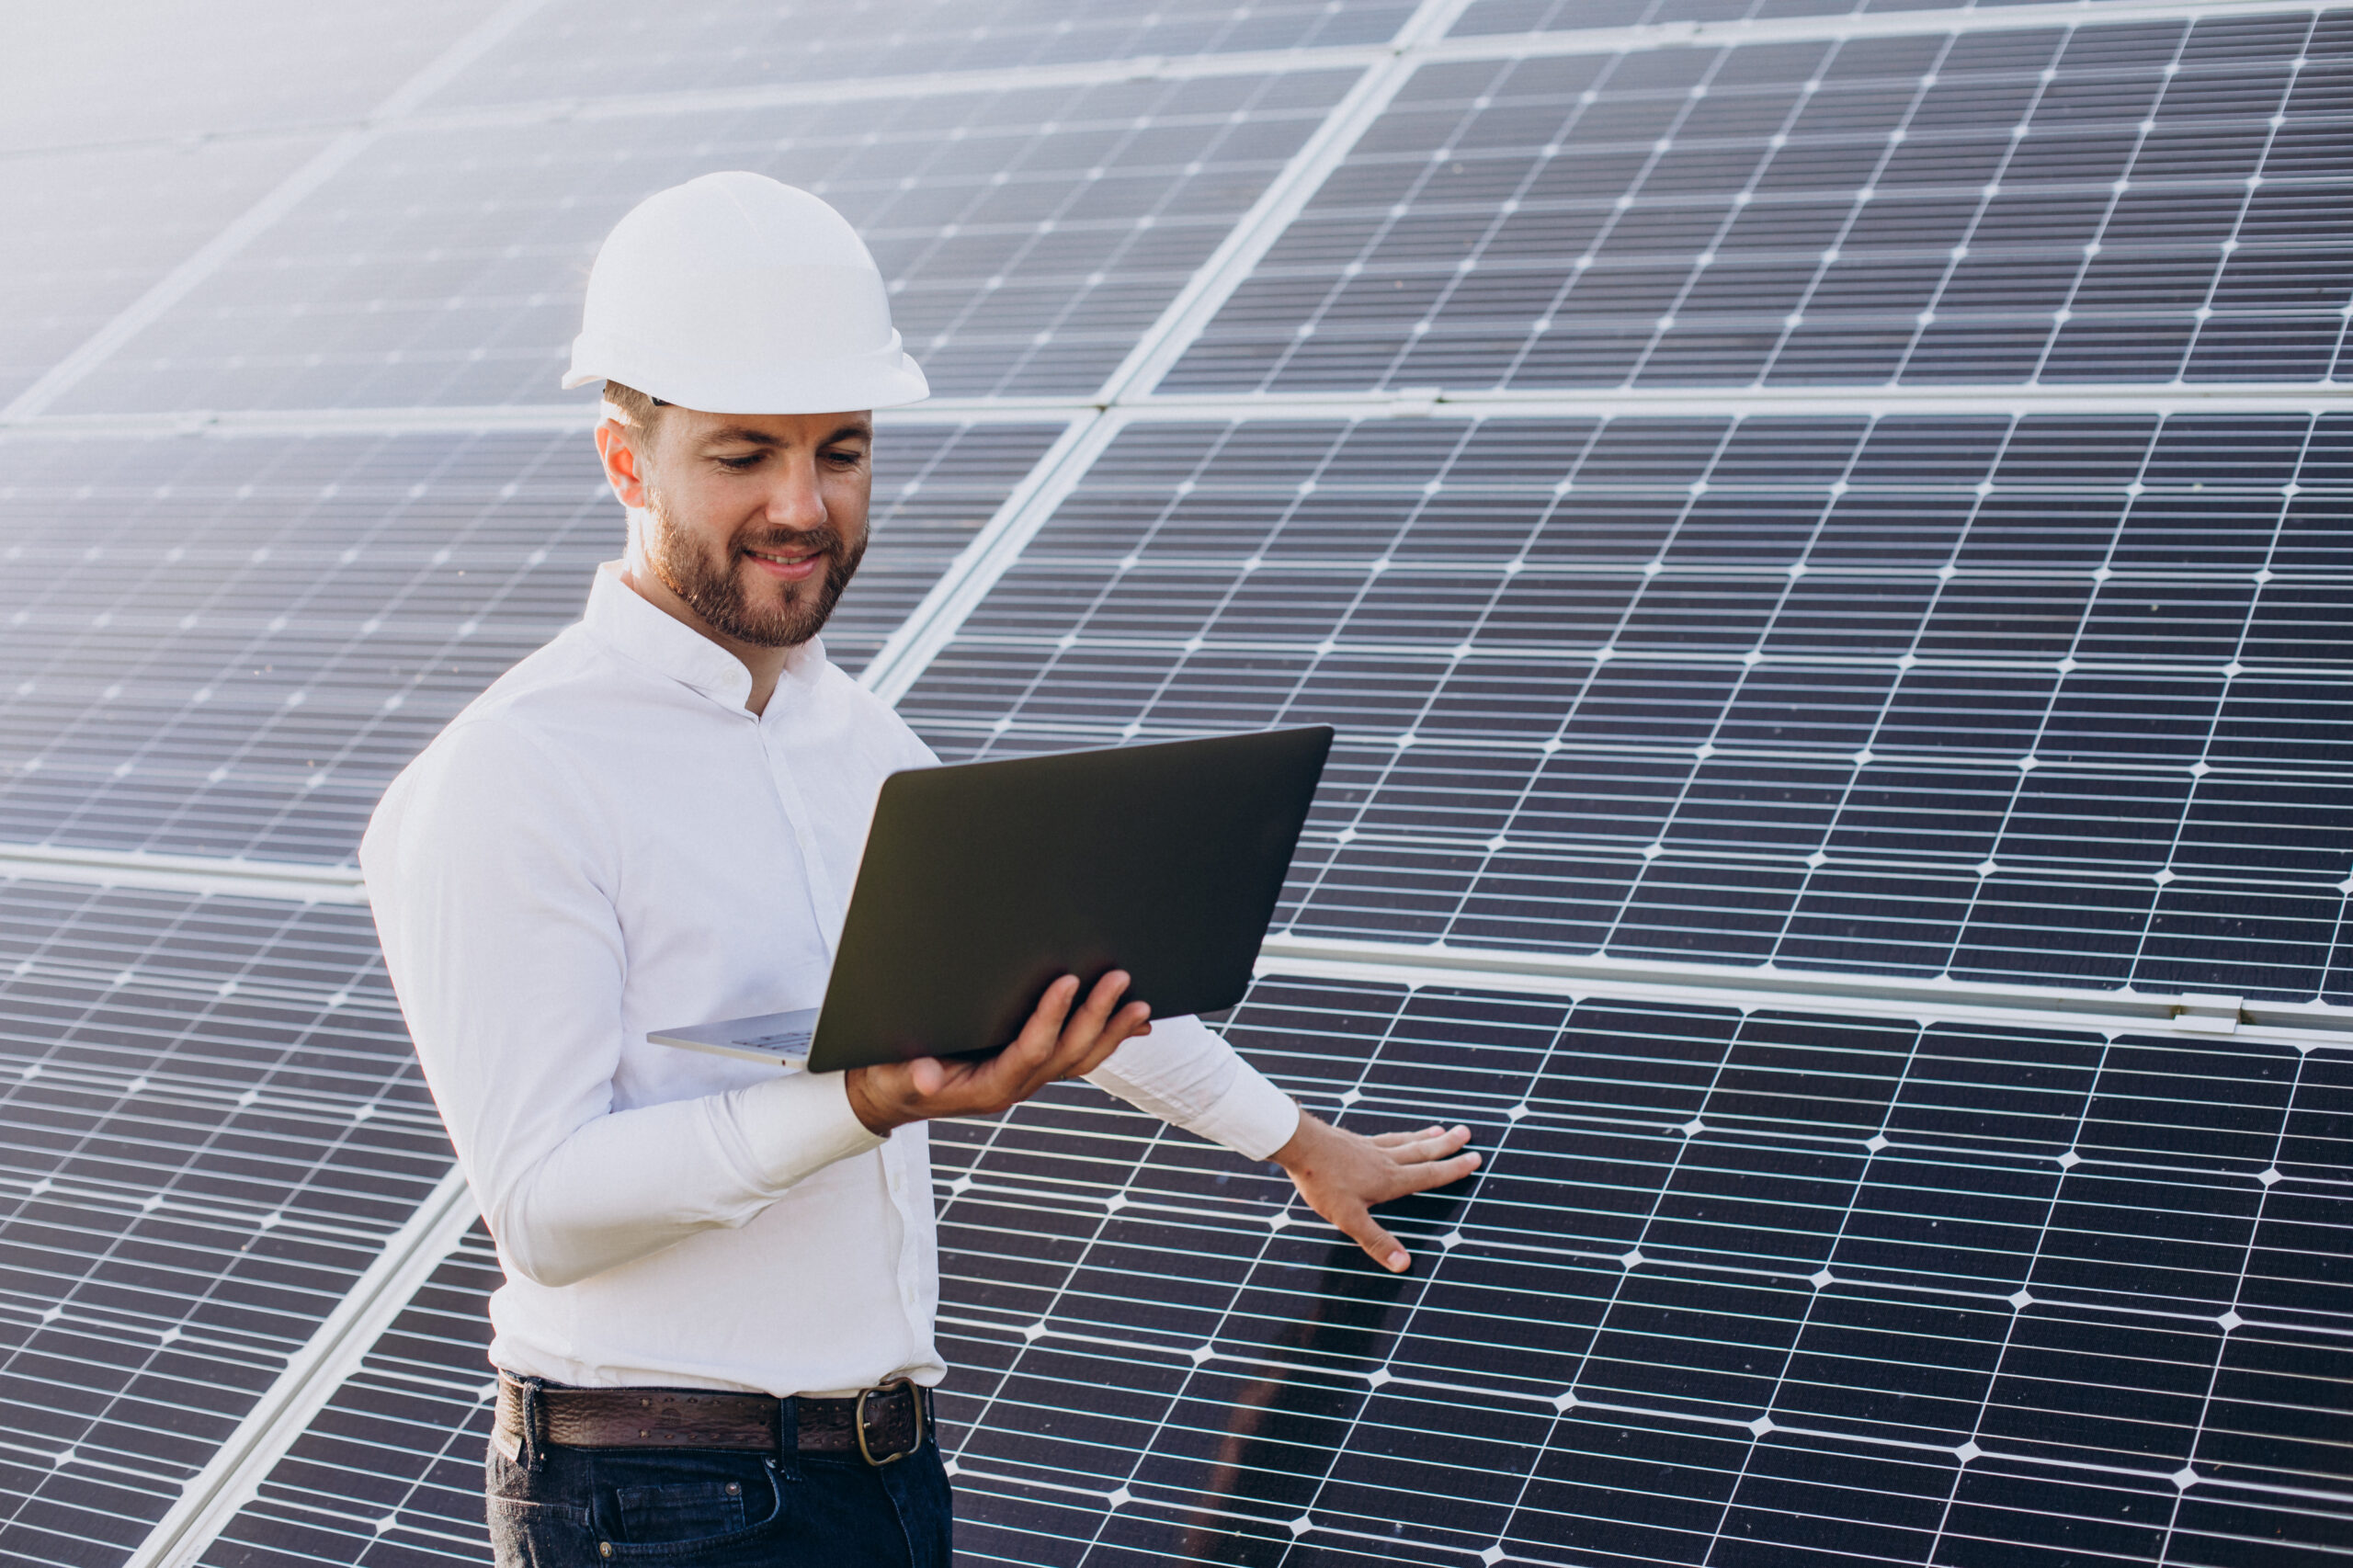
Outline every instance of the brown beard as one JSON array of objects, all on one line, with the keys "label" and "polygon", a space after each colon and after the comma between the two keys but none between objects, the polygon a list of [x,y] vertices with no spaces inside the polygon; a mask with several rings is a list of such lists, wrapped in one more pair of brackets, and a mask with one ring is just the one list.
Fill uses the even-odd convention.
[{"label": "brown beard", "polygon": [[[864,528],[853,539],[827,526],[805,530],[779,530],[756,538],[730,540],[724,559],[716,560],[698,547],[665,512],[657,494],[647,492],[648,523],[644,540],[645,555],[656,576],[713,630],[729,638],[758,647],[797,647],[813,639],[826,623],[861,561],[868,542]],[[822,578],[797,585],[780,608],[755,608],[745,592],[743,557],[753,549],[776,554],[818,551],[826,560]]]}]

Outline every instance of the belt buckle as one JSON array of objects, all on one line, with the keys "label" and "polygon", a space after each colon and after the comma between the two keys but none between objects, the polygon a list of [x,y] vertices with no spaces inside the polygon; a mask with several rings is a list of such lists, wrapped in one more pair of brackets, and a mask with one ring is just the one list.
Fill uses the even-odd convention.
[{"label": "belt buckle", "polygon": [[[921,1394],[910,1378],[903,1378],[869,1389],[862,1389],[858,1394],[854,1413],[854,1429],[859,1454],[870,1467],[881,1467],[906,1458],[921,1447],[926,1433]],[[866,1415],[868,1397],[876,1393],[887,1393],[903,1390],[908,1398],[913,1426],[913,1439],[906,1449],[877,1457],[870,1445]]]}]

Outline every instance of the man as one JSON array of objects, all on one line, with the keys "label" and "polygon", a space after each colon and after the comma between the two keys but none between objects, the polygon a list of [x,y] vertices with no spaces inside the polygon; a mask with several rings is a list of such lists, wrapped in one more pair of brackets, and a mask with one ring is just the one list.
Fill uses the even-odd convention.
[{"label": "man", "polygon": [[360,857],[389,967],[432,1090],[496,1242],[507,1281],[491,1301],[501,1389],[486,1506],[501,1563],[949,1562],[949,1491],[928,1418],[938,1273],[926,1121],[1002,1111],[1074,1075],[1253,1158],[1280,1161],[1308,1202],[1392,1269],[1407,1260],[1366,1207],[1467,1175],[1466,1129],[1358,1137],[1309,1117],[1194,1018],[1152,1019],[1114,972],[1085,995],[1064,976],[1007,1050],[983,1062],[936,1060],[814,1075],[648,1045],[650,1028],[811,1006],[821,998],[877,791],[889,772],[937,760],[892,710],[827,663],[817,636],[866,546],[872,408],[918,400],[927,389],[891,326],[883,281],[849,225],[814,196],[742,173],[708,176],[651,198],[620,222],[596,260],[567,387],[603,381],[608,406],[594,439],[630,523],[626,558],[599,569],[584,618],[474,701],[392,786],[370,825]]}]

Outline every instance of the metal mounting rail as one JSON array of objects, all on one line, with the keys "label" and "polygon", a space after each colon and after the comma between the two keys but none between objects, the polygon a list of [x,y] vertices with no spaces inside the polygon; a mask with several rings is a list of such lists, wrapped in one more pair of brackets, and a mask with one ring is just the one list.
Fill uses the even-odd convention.
[{"label": "metal mounting rail", "polygon": [[[2179,1031],[2319,1048],[2353,1048],[2353,1006],[2198,994],[2170,994],[1758,966],[1741,966],[1308,937],[1279,932],[1264,942],[1257,966],[1261,974],[1481,988],[1523,994],[1661,1002],[1750,1009],[1763,1007],[1927,1021],[1995,1023],[2040,1028]],[[120,888],[350,904],[366,903],[366,892],[354,868],[0,845],[0,875]]]},{"label": "metal mounting rail", "polygon": [[1313,937],[1278,934],[1263,943],[1258,973],[1420,985],[1440,984],[1545,994],[1752,1009],[1771,1007],[1813,1013],[2114,1032],[2179,1032],[2290,1045],[2301,1051],[2353,1048],[2353,1007],[2194,994],[2171,994],[1920,977],[1727,965]]},{"label": "metal mounting rail", "polygon": [[0,844],[0,875],[73,884],[221,896],[242,896],[304,903],[364,903],[367,898],[356,868],[303,864],[16,844]]}]

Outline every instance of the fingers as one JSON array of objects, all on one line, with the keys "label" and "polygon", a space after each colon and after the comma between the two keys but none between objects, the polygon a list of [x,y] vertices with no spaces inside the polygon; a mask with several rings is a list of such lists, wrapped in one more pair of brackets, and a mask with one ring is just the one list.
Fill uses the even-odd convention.
[{"label": "fingers", "polygon": [[1392,1272],[1403,1272],[1411,1261],[1404,1247],[1363,1208],[1358,1207],[1331,1217],[1341,1231],[1358,1243],[1366,1255],[1378,1264]]},{"label": "fingers", "polygon": [[1370,1135],[1370,1141],[1379,1147],[1392,1148],[1404,1143],[1439,1135],[1443,1130],[1435,1125],[1416,1131],[1395,1131]]},{"label": "fingers", "polygon": [[[1124,971],[1112,971],[1099,979],[1082,1006],[1066,1016],[1051,1044],[1036,1053],[1026,1053],[1019,1065],[1020,1074],[1007,1103],[1026,1100],[1048,1084],[1099,1063],[1126,1037],[1113,1033],[1107,1044],[1102,1038],[1110,1028],[1112,1013],[1131,979]],[[1068,987],[1064,996],[1074,996],[1079,983],[1074,976],[1065,976],[1051,989]],[[1044,1004],[1033,1017],[1033,1026],[1045,1018]]]},{"label": "fingers", "polygon": [[1418,1164],[1453,1155],[1469,1142],[1470,1132],[1467,1127],[1458,1126],[1449,1130],[1429,1129],[1417,1133],[1404,1135],[1394,1142],[1385,1142],[1381,1144],[1392,1160],[1404,1165]]},{"label": "fingers", "polygon": [[1478,1169],[1483,1160],[1477,1153],[1466,1153],[1442,1161],[1433,1161],[1400,1169],[1396,1174],[1399,1184],[1396,1195],[1400,1196],[1429,1190],[1463,1178]]},{"label": "fingers", "polygon": [[1100,1066],[1130,1038],[1150,1031],[1150,1010],[1147,1003],[1134,1002],[1123,1007],[1112,1017],[1077,1062],[1063,1074],[1065,1078],[1083,1078]]}]

